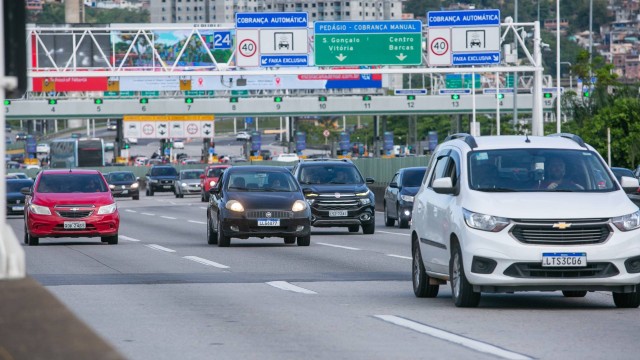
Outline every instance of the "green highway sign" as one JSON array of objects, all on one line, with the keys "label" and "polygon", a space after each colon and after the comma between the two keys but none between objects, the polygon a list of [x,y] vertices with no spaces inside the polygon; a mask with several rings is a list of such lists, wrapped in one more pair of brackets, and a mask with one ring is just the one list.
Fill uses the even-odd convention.
[{"label": "green highway sign", "polygon": [[121,97],[131,97],[135,96],[135,93],[132,91],[121,91],[120,94]]},{"label": "green highway sign", "polygon": [[114,91],[105,91],[104,94],[105,97],[119,97],[117,96],[124,97],[132,97],[136,94],[132,91],[120,91],[122,92]]},{"label": "green highway sign", "polygon": [[[471,74],[445,74],[445,87],[448,89],[453,89],[472,88],[473,86],[471,79],[472,79]],[[481,78],[479,74],[475,74],[475,88],[480,89],[482,84],[481,82]]]},{"label": "green highway sign", "polygon": [[249,95],[249,91],[247,90],[231,90],[231,95],[234,96],[248,97]]},{"label": "green highway sign", "polygon": [[186,96],[214,96],[214,91],[212,90],[207,91],[203,90],[192,90],[190,91],[186,91],[184,92]]},{"label": "green highway sign", "polygon": [[119,96],[119,92],[115,91],[105,91],[104,94],[105,97],[114,97]]},{"label": "green highway sign", "polygon": [[373,65],[420,65],[422,61],[422,22],[418,20],[406,20],[404,21],[342,21],[332,22],[318,21],[314,23],[315,31],[314,39],[315,45],[315,66]]},{"label": "green highway sign", "polygon": [[158,97],[159,95],[159,91],[141,91],[140,94],[141,96],[148,97]]}]

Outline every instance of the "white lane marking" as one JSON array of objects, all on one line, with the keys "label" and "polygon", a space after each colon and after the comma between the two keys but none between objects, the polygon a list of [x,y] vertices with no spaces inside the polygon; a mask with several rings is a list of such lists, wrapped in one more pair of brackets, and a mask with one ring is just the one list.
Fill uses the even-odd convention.
[{"label": "white lane marking", "polygon": [[152,249],[162,251],[173,253],[177,252],[176,251],[165,247],[163,247],[159,245],[153,244],[147,244],[149,245],[144,245]]},{"label": "white lane marking", "polygon": [[205,259],[195,256],[184,256],[183,258],[197,262],[205,265],[212,266],[217,268],[226,269],[230,267],[222,264],[221,264]]},{"label": "white lane marking", "polygon": [[398,235],[407,236],[411,236],[410,234],[400,233],[392,232],[382,231],[378,230],[377,232],[388,234]]},{"label": "white lane marking", "polygon": [[168,202],[173,205],[177,205],[175,202],[171,201]]},{"label": "white lane marking", "polygon": [[129,209],[124,210],[127,212],[136,213],[136,211]]},{"label": "white lane marking", "polygon": [[399,255],[391,254],[386,254],[387,256],[392,257],[404,259],[412,260],[412,257],[403,256]]},{"label": "white lane marking", "polygon": [[525,360],[532,359],[532,358],[522,354],[514,352],[489,344],[452,333],[393,315],[374,315],[374,317],[393,324],[400,326],[428,335],[466,347],[476,351],[490,354],[504,359]]},{"label": "white lane marking", "polygon": [[202,224],[206,225],[208,223],[204,222],[191,220],[188,220],[188,222],[198,224]]},{"label": "white lane marking", "polygon": [[200,207],[200,209],[207,210],[207,207]]},{"label": "white lane marking", "polygon": [[149,213],[141,213],[142,215],[151,216],[155,216],[155,214]]},{"label": "white lane marking", "polygon": [[317,243],[317,244],[326,246],[340,248],[350,250],[354,250],[358,251],[362,249],[352,247],[336,245],[332,244],[324,243],[319,242],[321,243]]},{"label": "white lane marking", "polygon": [[161,218],[172,220],[176,220],[177,218],[166,216],[161,216]]},{"label": "white lane marking", "polygon": [[142,240],[140,240],[126,236],[122,235],[119,235],[119,239],[135,242],[139,242]]},{"label": "white lane marking", "polygon": [[267,282],[266,284],[283,290],[295,292],[305,294],[317,294],[316,292],[291,284],[285,281],[274,281],[270,282]]}]

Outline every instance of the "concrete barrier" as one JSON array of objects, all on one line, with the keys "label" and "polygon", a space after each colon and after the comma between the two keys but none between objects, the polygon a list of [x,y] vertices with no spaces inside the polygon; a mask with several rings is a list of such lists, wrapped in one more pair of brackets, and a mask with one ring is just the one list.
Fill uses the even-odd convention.
[{"label": "concrete barrier", "polygon": [[0,226],[0,280],[7,279],[23,279],[26,275],[26,268],[25,255],[24,251],[11,227],[9,227],[6,223],[2,222]]}]

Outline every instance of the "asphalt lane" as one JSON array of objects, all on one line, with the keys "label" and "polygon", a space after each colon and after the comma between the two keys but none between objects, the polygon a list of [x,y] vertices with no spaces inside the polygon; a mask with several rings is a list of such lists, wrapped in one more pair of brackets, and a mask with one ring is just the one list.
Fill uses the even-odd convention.
[{"label": "asphalt lane", "polygon": [[[310,247],[287,246],[279,239],[233,239],[229,248],[207,245],[205,238],[206,205],[197,196],[177,199],[168,193],[158,193],[152,197],[142,196],[140,201],[118,200],[121,217],[120,243],[116,246],[103,245],[98,239],[42,239],[39,247],[25,247],[28,273],[65,303],[69,308],[127,357],[134,359],[238,359],[315,359],[387,359],[446,358],[457,359],[534,358],[635,359],[638,350],[636,329],[639,309],[615,309],[609,293],[596,292],[579,299],[566,299],[559,292],[484,295],[478,309],[461,309],[453,307],[448,286],[442,286],[436,299],[417,299],[412,293],[409,230],[384,226],[381,212],[377,214],[377,226],[375,235],[351,234],[341,229],[313,229]],[[23,233],[21,217],[11,217],[8,222],[20,238]]]}]

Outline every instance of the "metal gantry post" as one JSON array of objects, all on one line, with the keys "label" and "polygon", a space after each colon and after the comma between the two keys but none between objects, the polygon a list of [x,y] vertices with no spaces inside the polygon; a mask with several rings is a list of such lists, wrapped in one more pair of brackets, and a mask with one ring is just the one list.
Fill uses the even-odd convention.
[{"label": "metal gantry post", "polygon": [[[534,72],[533,101],[532,131],[532,135],[537,136],[544,136],[542,97],[542,83],[543,73],[541,49],[541,37],[540,24],[536,21],[534,25],[534,51],[533,56],[536,70]],[[559,88],[558,90],[557,98],[559,101]]]}]

